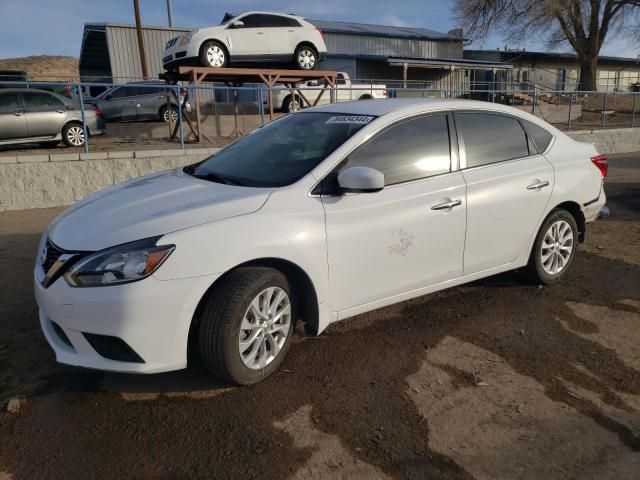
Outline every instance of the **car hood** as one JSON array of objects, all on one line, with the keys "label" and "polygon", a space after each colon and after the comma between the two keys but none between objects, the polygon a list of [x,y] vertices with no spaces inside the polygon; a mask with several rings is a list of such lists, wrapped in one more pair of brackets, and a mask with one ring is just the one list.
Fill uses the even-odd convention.
[{"label": "car hood", "polygon": [[145,238],[161,235],[197,225],[255,212],[264,205],[272,189],[233,186],[196,179],[179,170],[158,173],[128,181],[93,194],[62,213],[49,227],[49,239],[60,248],[73,251],[96,251],[112,246]]}]

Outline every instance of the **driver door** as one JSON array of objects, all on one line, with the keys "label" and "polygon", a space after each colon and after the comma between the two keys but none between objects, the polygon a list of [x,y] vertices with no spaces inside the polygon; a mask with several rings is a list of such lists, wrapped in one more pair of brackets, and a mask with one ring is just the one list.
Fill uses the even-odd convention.
[{"label": "driver door", "polygon": [[237,19],[245,24],[241,27],[234,27],[233,22],[228,28],[231,41],[230,53],[234,61],[247,61],[264,60],[269,55],[267,31],[264,26],[263,15],[257,14],[250,14]]},{"label": "driver door", "polygon": [[[373,308],[390,298],[462,276],[466,220],[466,185],[461,173],[452,169],[452,152],[450,138],[450,120],[446,113],[418,117],[395,124],[376,136],[349,156],[344,167],[367,166],[381,171],[385,176],[385,189],[376,193],[363,193],[326,196],[322,199],[326,214],[326,229],[330,282],[331,307],[342,318]],[[443,207],[447,204],[456,204],[449,208]]]}]

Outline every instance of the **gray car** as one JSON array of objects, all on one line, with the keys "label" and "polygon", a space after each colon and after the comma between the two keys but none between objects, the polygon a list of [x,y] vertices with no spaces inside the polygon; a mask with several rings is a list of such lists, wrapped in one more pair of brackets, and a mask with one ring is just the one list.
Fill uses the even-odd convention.
[{"label": "gray car", "polygon": [[[106,122],[123,122],[157,120],[170,121],[178,121],[177,107],[173,95],[168,109],[167,104],[164,84],[160,84],[156,81],[139,81],[125,84],[111,88],[96,97],[92,101],[103,113]],[[186,110],[190,111],[190,105],[185,105]],[[181,102],[183,93],[181,92]]]},{"label": "gray car", "polygon": [[[85,142],[85,134],[82,123],[82,113],[80,107],[68,98],[49,91],[33,89],[1,89],[0,94],[0,145],[5,145],[31,143],[40,143],[49,146],[56,146],[62,140],[66,146],[77,147],[83,146]],[[99,135],[104,133],[105,125],[100,111],[95,107],[86,107],[84,113],[88,135]]]}]

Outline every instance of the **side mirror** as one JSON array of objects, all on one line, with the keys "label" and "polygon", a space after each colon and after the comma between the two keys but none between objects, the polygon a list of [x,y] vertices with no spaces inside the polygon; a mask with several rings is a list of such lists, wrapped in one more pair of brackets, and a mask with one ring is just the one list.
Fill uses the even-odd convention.
[{"label": "side mirror", "polygon": [[372,168],[363,166],[349,167],[338,175],[338,184],[342,192],[357,193],[372,193],[377,192],[383,189],[385,185],[384,173]]},{"label": "side mirror", "polygon": [[108,95],[107,95],[104,97],[106,101],[110,101],[113,98],[111,94],[110,94]]},{"label": "side mirror", "polygon": [[243,21],[239,20],[232,22],[232,27],[235,28],[243,28],[245,24],[244,23]]}]

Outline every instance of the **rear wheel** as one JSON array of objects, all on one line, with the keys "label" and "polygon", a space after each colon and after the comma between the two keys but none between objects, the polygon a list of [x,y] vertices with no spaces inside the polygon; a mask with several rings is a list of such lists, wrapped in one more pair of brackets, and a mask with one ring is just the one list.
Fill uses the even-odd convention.
[{"label": "rear wheel", "polygon": [[296,50],[294,56],[296,68],[304,70],[313,70],[317,68],[318,60],[318,54],[314,48],[310,46],[306,45],[300,45]]},{"label": "rear wheel", "polygon": [[243,267],[231,272],[211,290],[201,313],[198,340],[201,357],[205,367],[218,377],[230,382],[243,385],[255,383],[262,380],[274,372],[282,362],[290,346],[295,328],[296,308],[288,281],[282,273],[274,269],[263,267]]},{"label": "rear wheel", "polygon": [[167,109],[166,105],[162,107],[160,113],[160,117],[163,121],[168,123],[170,121],[175,123],[178,122],[179,117],[177,109],[172,105],[171,107]]},{"label": "rear wheel", "polygon": [[298,98],[294,98],[291,96],[287,96],[283,102],[282,108],[282,112],[287,113],[289,113],[293,111],[297,111],[302,109],[302,106]]},{"label": "rear wheel", "polygon": [[202,45],[200,53],[200,61],[201,65],[206,67],[223,68],[228,65],[229,57],[224,47],[219,42],[213,41],[207,41]]},{"label": "rear wheel", "polygon": [[82,125],[77,123],[70,123],[65,125],[62,132],[62,139],[66,146],[71,147],[82,147],[85,142],[85,134]]},{"label": "rear wheel", "polygon": [[536,238],[527,268],[527,275],[531,281],[540,284],[554,284],[561,280],[566,274],[575,256],[579,234],[577,224],[574,217],[565,210],[555,208],[543,223]]}]

